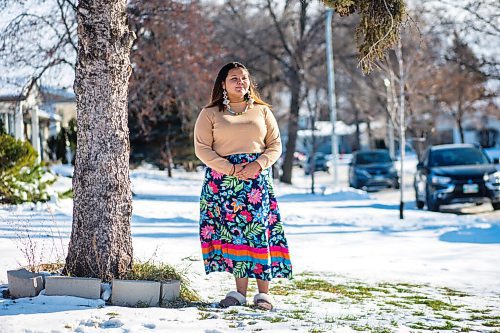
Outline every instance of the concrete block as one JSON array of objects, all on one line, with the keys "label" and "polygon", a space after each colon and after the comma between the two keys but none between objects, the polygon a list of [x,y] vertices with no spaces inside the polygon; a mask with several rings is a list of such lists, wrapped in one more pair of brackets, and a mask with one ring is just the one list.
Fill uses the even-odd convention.
[{"label": "concrete block", "polygon": [[140,280],[123,280],[113,279],[112,284],[112,291],[111,302],[113,305],[137,307],[150,306],[159,306],[161,286],[160,282]]},{"label": "concrete block", "polygon": [[101,280],[97,278],[81,278],[77,277],[55,276],[47,276],[45,284],[45,294],[49,296],[72,296],[93,299],[100,299]]},{"label": "concrete block", "polygon": [[181,285],[179,280],[168,280],[170,281],[165,281],[161,283],[161,301],[162,303],[172,301],[176,299],[180,296],[180,289]]},{"label": "concrete block", "polygon": [[10,296],[14,298],[28,297],[32,297],[37,296],[42,289],[44,289],[44,283],[42,275],[37,273],[33,273],[26,270],[27,269],[22,268],[22,269],[7,271],[8,284]]}]

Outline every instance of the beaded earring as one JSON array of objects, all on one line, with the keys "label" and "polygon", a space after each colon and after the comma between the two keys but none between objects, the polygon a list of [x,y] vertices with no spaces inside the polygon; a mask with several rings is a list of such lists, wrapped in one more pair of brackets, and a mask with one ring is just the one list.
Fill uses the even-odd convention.
[{"label": "beaded earring", "polygon": [[223,91],[223,105],[224,105],[226,109],[230,107],[230,101],[228,97],[227,92],[224,88]]}]

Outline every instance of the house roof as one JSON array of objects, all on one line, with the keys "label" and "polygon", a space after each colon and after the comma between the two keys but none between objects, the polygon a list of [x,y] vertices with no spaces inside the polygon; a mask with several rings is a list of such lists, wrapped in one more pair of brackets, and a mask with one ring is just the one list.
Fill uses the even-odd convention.
[{"label": "house roof", "polygon": [[32,86],[32,78],[29,76],[13,76],[9,77],[1,76],[0,79],[0,101],[18,101],[25,100],[29,94],[29,90]]}]

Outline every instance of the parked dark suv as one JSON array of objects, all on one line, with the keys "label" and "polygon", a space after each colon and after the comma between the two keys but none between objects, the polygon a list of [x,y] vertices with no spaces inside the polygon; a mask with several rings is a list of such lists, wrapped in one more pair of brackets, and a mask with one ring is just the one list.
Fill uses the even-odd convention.
[{"label": "parked dark suv", "polygon": [[471,203],[480,204],[486,202],[491,202],[495,210],[500,209],[500,172],[481,149],[469,144],[452,144],[429,147],[424,153],[421,161],[417,166],[417,170],[414,181],[417,208],[422,209],[425,203],[430,211],[438,211],[440,206],[448,204]]},{"label": "parked dark suv", "polygon": [[392,187],[399,188],[399,177],[396,169],[388,151],[380,149],[374,150],[366,150],[356,151],[353,155],[349,170],[349,184],[351,187],[364,189],[366,190]]}]

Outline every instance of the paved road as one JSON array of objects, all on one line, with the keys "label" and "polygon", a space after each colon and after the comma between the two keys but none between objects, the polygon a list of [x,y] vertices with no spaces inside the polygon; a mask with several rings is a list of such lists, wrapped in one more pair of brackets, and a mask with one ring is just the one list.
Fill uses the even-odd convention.
[{"label": "paved road", "polygon": [[[490,203],[478,206],[472,205],[466,206],[462,205],[458,206],[448,206],[442,207],[441,211],[459,214],[476,214],[491,221],[500,223],[500,211],[494,211]],[[405,207],[415,209],[415,193],[413,187],[413,177],[416,161],[409,161],[405,169],[403,186],[404,188],[403,198],[404,196]],[[388,204],[399,204],[400,200],[400,194],[399,190],[389,189],[371,193],[372,196]],[[333,184],[333,174],[325,172],[317,172],[315,175],[316,191],[321,193],[321,187],[326,186],[331,187]],[[303,170],[298,167],[294,169],[294,182],[299,184],[308,190],[311,186],[311,176],[305,176]],[[339,187],[348,187],[348,164],[341,164],[339,167]]]}]

